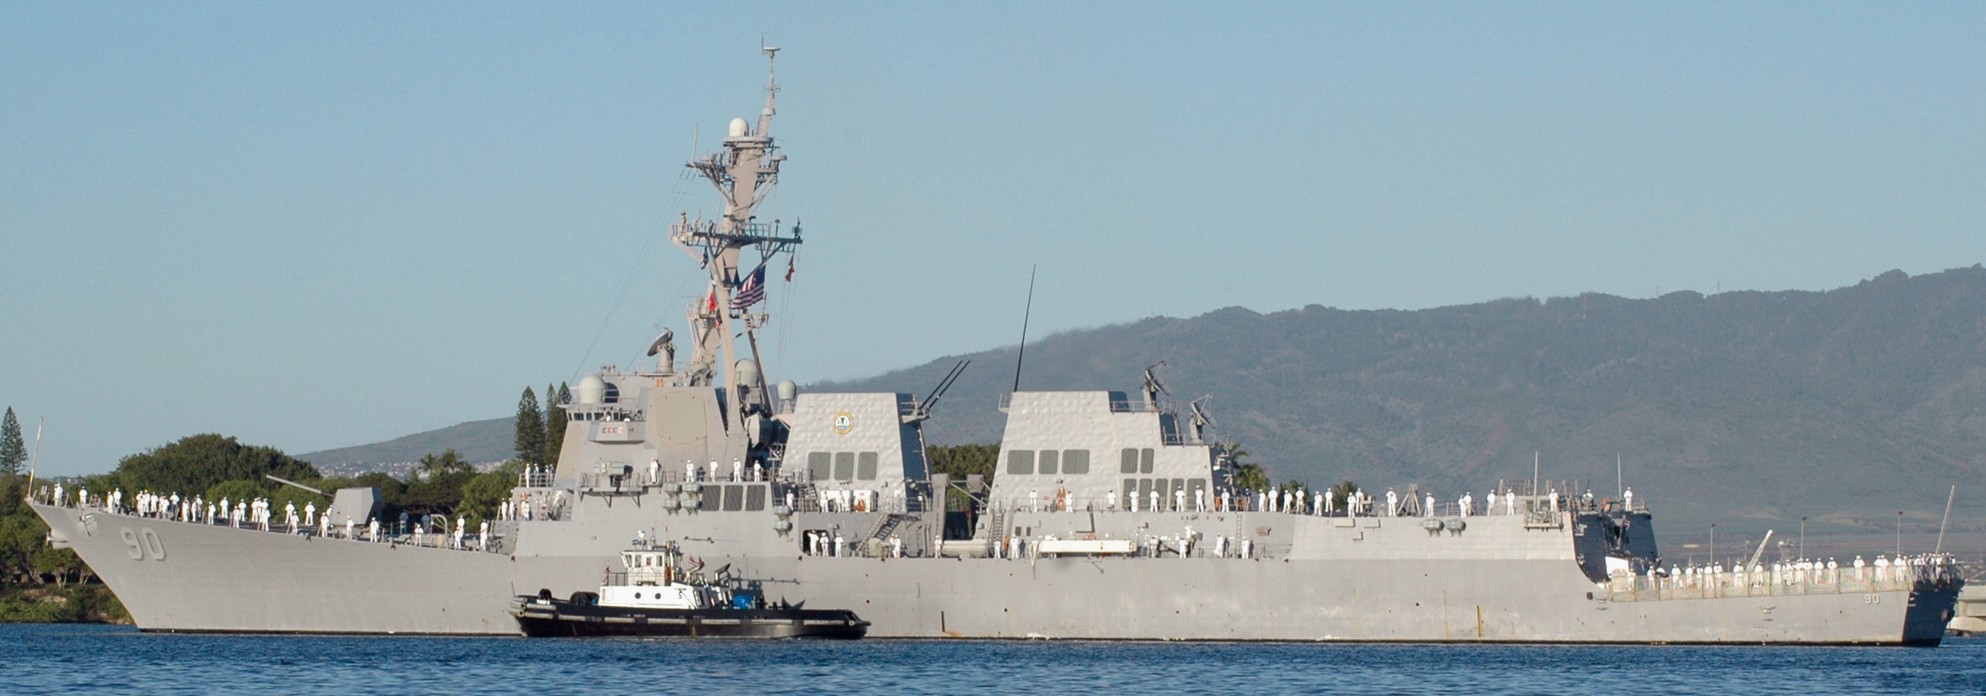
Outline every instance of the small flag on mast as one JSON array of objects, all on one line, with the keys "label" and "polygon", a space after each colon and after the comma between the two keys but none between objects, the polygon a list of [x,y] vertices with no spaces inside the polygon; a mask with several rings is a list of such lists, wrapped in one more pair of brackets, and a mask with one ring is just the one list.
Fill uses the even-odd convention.
[{"label": "small flag on mast", "polygon": [[732,301],[732,310],[743,310],[764,299],[765,295],[764,278],[765,265],[762,263],[750,274],[746,278],[739,288]]}]

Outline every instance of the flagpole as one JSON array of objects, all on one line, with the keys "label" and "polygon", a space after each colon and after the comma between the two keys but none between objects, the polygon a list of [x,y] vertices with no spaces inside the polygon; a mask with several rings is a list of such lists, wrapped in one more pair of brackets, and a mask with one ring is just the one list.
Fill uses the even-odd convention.
[{"label": "flagpole", "polygon": [[38,419],[34,454],[31,458],[30,469],[30,474],[27,483],[27,494],[32,498],[33,484],[38,464],[38,457],[41,444],[43,429],[45,425],[45,416]]}]

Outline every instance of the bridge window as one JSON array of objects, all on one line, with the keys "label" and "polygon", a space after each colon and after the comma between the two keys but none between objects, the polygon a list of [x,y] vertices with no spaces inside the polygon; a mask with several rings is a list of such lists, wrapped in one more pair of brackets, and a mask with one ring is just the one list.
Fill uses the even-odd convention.
[{"label": "bridge window", "polygon": [[879,457],[877,452],[860,452],[857,458],[857,464],[856,479],[869,481],[877,478]]},{"label": "bridge window", "polygon": [[1062,469],[1065,474],[1074,475],[1083,475],[1089,473],[1089,450],[1065,450],[1062,454]]},{"label": "bridge window", "polygon": [[826,452],[811,452],[808,456],[808,469],[811,479],[818,481],[830,480],[831,471],[831,454]]},{"label": "bridge window", "polygon": [[1135,448],[1126,448],[1121,451],[1121,455],[1120,474],[1134,474],[1139,473],[1139,451]]},{"label": "bridge window", "polygon": [[723,485],[722,506],[722,511],[739,511],[742,507],[743,492],[744,486],[738,485]]},{"label": "bridge window", "polygon": [[746,492],[744,509],[748,511],[762,511],[766,508],[767,487],[763,485],[751,485],[746,487]]},{"label": "bridge window", "polygon": [[838,481],[848,481],[853,479],[854,475],[855,453],[849,452],[836,452],[834,456],[834,479]]},{"label": "bridge window", "polygon": [[1151,474],[1154,470],[1154,463],[1155,453],[1154,449],[1149,448],[1145,448],[1140,451],[1140,473]]},{"label": "bridge window", "polygon": [[1038,473],[1045,475],[1054,475],[1058,473],[1059,469],[1059,451],[1050,449],[1052,450],[1042,450],[1038,456]]},{"label": "bridge window", "polygon": [[1012,475],[1031,475],[1035,472],[1034,459],[1034,450],[1013,450],[1008,452],[1008,459],[1007,474]]}]

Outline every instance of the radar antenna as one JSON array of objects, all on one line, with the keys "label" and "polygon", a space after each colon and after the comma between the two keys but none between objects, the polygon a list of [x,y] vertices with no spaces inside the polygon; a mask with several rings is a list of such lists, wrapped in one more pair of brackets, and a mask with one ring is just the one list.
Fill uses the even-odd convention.
[{"label": "radar antenna", "polygon": [[1156,410],[1158,403],[1158,395],[1163,394],[1169,394],[1169,391],[1156,375],[1156,370],[1166,365],[1166,361],[1161,360],[1145,368],[1143,372],[1144,384],[1143,388],[1146,396],[1148,405]]},{"label": "radar antenna", "polygon": [[1208,394],[1189,402],[1190,422],[1195,443],[1205,443],[1205,432],[1209,427],[1218,428],[1217,424],[1213,419],[1201,406],[1202,402],[1210,401],[1212,395]]},{"label": "radar antenna", "polygon": [[646,351],[646,355],[652,357],[660,355],[663,357],[658,361],[658,372],[662,374],[669,374],[673,372],[675,354],[674,337],[673,330],[664,329],[662,333],[654,340]]}]

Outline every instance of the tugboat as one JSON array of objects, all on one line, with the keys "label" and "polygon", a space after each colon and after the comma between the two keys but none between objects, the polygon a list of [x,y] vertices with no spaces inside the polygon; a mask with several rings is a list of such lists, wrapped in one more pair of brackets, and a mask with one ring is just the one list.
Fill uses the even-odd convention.
[{"label": "tugboat", "polygon": [[731,588],[701,578],[701,561],[691,558],[687,570],[677,562],[683,557],[675,545],[651,543],[644,534],[620,554],[624,571],[608,573],[598,592],[577,592],[567,599],[555,599],[549,589],[541,589],[537,595],[519,595],[512,601],[511,612],[526,637],[634,636],[639,637],[826,638],[853,639],[864,637],[870,624],[849,610],[805,609],[780,602],[769,606],[760,591]]}]

